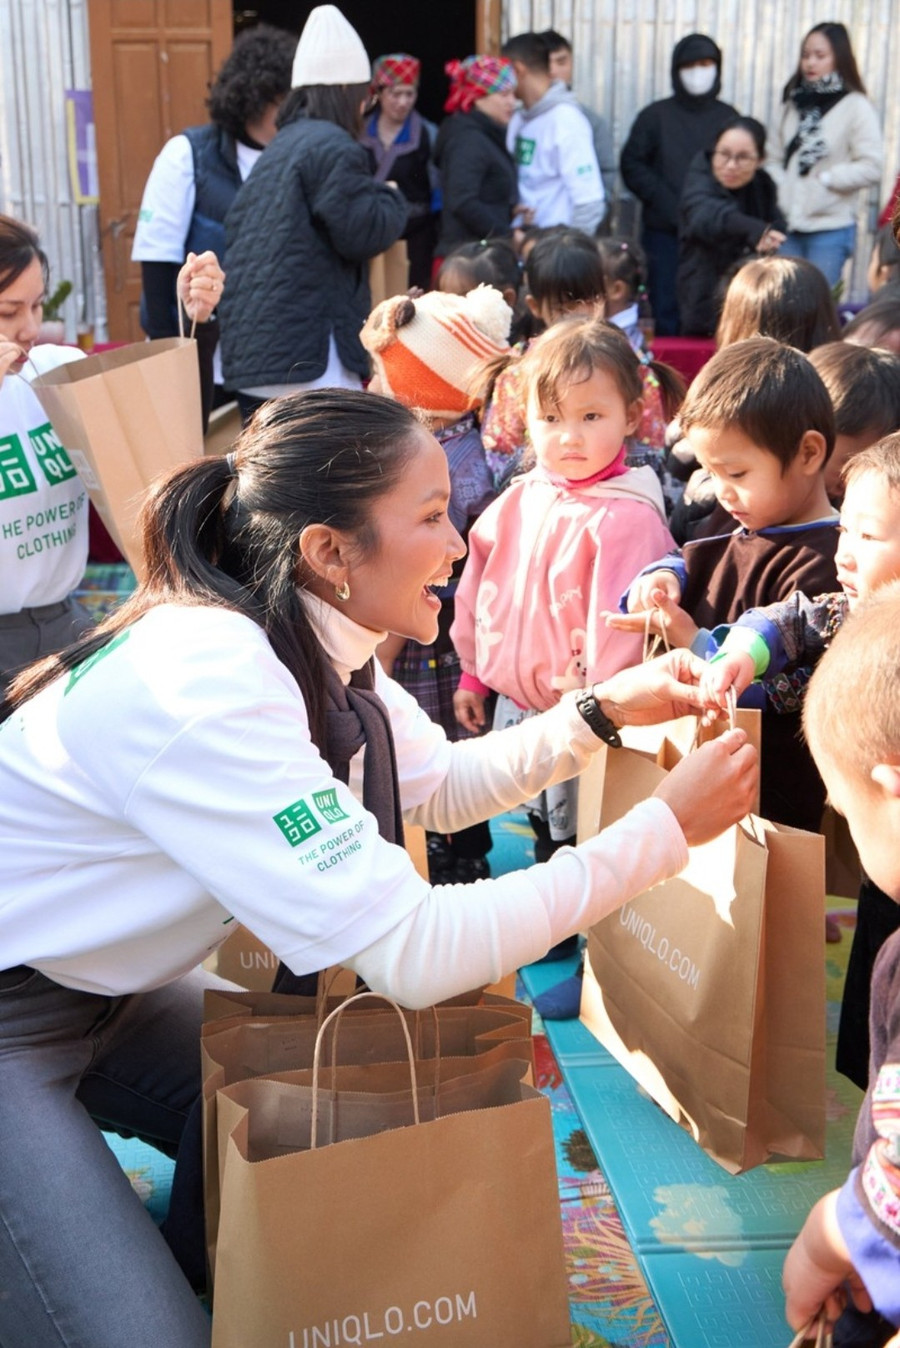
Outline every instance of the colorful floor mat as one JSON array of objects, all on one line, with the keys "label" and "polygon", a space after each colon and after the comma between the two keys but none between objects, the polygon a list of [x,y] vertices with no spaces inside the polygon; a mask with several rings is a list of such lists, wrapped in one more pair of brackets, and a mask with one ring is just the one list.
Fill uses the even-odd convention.
[{"label": "colorful floor mat", "polygon": [[[557,1075],[551,1087],[567,1093],[559,1118],[574,1104],[586,1148],[596,1157],[600,1174],[591,1173],[591,1184],[613,1200],[602,1216],[599,1240],[618,1248],[620,1223],[626,1257],[613,1280],[604,1284],[605,1296],[589,1307],[579,1303],[573,1281],[576,1267],[572,1238],[567,1234],[573,1319],[577,1333],[592,1332],[597,1336],[575,1342],[669,1345],[673,1348],[728,1348],[739,1342],[759,1348],[783,1348],[787,1340],[780,1280],[783,1257],[811,1206],[822,1193],[842,1182],[848,1168],[853,1128],[861,1093],[833,1069],[834,1032],[854,919],[853,905],[843,899],[832,902],[844,932],[840,945],[824,946],[829,1004],[826,1159],[822,1162],[773,1164],[730,1177],[660,1110],[578,1021],[549,1022],[543,1027]],[[521,972],[524,988],[533,996],[575,968],[575,960],[563,965],[533,965]],[[554,1105],[562,1196],[574,1192],[568,1146]],[[620,1297],[626,1306],[645,1279],[647,1291],[639,1323],[630,1323],[619,1309]],[[581,1196],[584,1206],[598,1206],[589,1185]]]}]

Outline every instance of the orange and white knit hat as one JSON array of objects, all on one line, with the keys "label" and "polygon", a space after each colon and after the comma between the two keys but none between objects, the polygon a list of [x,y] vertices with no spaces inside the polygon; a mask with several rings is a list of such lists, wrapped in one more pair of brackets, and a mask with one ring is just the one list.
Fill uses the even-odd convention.
[{"label": "orange and white knit hat", "polygon": [[513,314],[499,291],[483,283],[462,297],[433,290],[414,300],[402,294],[385,301],[374,308],[360,334],[363,345],[371,354],[385,394],[406,405],[437,417],[459,417],[474,405],[467,389],[479,365],[509,349],[508,336]]}]

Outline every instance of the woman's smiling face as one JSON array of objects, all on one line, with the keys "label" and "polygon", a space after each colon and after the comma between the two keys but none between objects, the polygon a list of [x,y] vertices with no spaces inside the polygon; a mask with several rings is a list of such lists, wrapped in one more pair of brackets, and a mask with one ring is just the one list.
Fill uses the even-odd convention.
[{"label": "woman's smiling face", "polygon": [[374,503],[368,521],[374,543],[357,562],[351,563],[347,578],[351,598],[339,604],[342,611],[359,624],[374,631],[387,631],[428,645],[436,639],[441,602],[430,588],[447,582],[454,562],[466,554],[465,544],[447,515],[450,484],[446,455],[434,437],[423,428],[415,433],[416,441],[397,485]]}]

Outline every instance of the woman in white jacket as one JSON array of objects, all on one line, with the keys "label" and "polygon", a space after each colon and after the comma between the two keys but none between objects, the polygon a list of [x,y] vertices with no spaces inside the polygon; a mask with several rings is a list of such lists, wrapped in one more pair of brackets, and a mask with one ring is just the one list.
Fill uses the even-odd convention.
[{"label": "woman in white jacket", "polygon": [[375,394],[319,388],[267,402],[227,457],[196,459],[161,482],[145,507],[146,580],[132,598],[79,643],[21,675],[0,707],[0,1284],[0,1343],[56,1348],[63,1342],[99,1348],[209,1348],[210,1323],[95,1125],[126,1130],[174,1154],[198,1083],[203,975],[193,969],[242,920],[300,977],[339,961],[409,1006],[421,1006],[495,979],[685,866],[688,844],[709,839],[749,809],[756,778],[755,753],[736,729],[687,756],[655,793],[608,830],[527,870],[470,884],[431,886],[417,875],[402,845],[403,818],[446,833],[494,814],[581,770],[617,724],[663,720],[696,707],[702,663],[684,650],[618,674],[510,730],[455,743],[372,660],[388,630],[428,645],[436,638],[441,586],[465,547],[447,515],[450,484],[445,453],[408,409]]},{"label": "woman in white jacket", "polygon": [[880,182],[883,154],[882,138],[876,110],[866,96],[846,28],[842,23],[826,22],[814,26],[804,38],[798,66],[782,93],[784,106],[772,138],[770,163],[766,166],[778,189],[779,201],[790,227],[780,255],[804,257],[819,267],[832,287],[839,281],[845,260],[852,255],[855,244],[855,196],[861,189]]}]

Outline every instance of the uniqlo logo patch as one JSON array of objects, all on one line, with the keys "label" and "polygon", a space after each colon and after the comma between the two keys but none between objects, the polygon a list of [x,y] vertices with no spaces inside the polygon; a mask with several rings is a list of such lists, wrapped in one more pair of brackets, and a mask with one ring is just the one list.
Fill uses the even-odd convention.
[{"label": "uniqlo logo patch", "polygon": [[13,434],[8,437],[0,440],[0,500],[32,493],[37,489],[33,473],[27,461],[21,441],[17,435]]},{"label": "uniqlo logo patch", "polygon": [[349,815],[341,808],[337,800],[337,793],[335,788],[329,788],[318,792],[314,792],[312,798],[316,808],[326,822],[331,823],[336,823],[349,819]]},{"label": "uniqlo logo patch", "polygon": [[29,438],[45,477],[51,485],[76,477],[76,470],[51,425],[47,422],[29,433]]},{"label": "uniqlo logo patch", "polygon": [[521,136],[517,136],[516,141],[516,160],[519,165],[527,166],[531,164],[534,158],[536,147],[536,141]]},{"label": "uniqlo logo patch", "polygon": [[291,847],[297,847],[321,831],[321,825],[311,808],[304,799],[300,799],[273,816],[275,823]]}]

